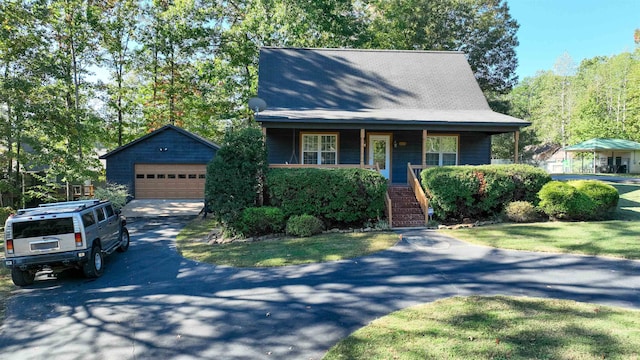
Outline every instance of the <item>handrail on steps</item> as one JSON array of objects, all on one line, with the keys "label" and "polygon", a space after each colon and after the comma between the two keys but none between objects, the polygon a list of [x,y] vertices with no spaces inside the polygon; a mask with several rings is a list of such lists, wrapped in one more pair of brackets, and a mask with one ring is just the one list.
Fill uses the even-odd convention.
[{"label": "handrail on steps", "polygon": [[429,220],[429,202],[420,183],[417,178],[414,171],[416,169],[421,169],[422,167],[417,166],[413,167],[409,162],[407,168],[407,180],[408,184],[412,189],[417,200],[423,212],[425,219],[425,224],[427,224]]}]

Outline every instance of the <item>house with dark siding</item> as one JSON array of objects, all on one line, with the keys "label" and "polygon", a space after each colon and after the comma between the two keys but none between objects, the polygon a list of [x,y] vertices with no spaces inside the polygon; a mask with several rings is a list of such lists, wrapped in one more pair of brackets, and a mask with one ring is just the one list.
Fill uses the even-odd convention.
[{"label": "house with dark siding", "polygon": [[[476,80],[463,52],[382,50],[284,48],[265,47],[260,50],[259,65],[258,97],[266,102],[266,107],[255,116],[262,128],[268,150],[268,160],[271,167],[355,167],[377,169],[393,184],[408,184],[413,187],[417,196],[421,190],[412,183],[412,175],[427,167],[449,165],[474,165],[489,164],[491,159],[491,137],[496,134],[513,133],[517,143],[520,128],[531,124],[523,120],[492,111]],[[426,217],[427,205],[423,204],[422,225]]]},{"label": "house with dark siding", "polygon": [[137,199],[203,199],[207,165],[213,158],[220,146],[204,138],[173,125],[167,125],[99,157],[106,160],[106,177],[108,182],[127,185],[131,194]]}]

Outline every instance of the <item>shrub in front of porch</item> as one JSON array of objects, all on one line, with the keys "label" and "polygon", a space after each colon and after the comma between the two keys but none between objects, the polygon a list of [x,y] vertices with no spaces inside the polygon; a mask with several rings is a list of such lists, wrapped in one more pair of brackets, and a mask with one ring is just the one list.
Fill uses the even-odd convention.
[{"label": "shrub in front of porch", "polygon": [[267,175],[267,200],[269,205],[281,208],[287,217],[306,214],[318,217],[329,227],[362,226],[365,222],[383,217],[385,205],[384,198],[387,187],[387,180],[377,172],[361,169],[325,169],[305,168],[303,169],[271,169]]},{"label": "shrub in front of porch", "polygon": [[436,218],[446,221],[460,221],[466,218],[473,219],[489,218],[499,215],[504,209],[507,204],[513,201],[527,201],[537,205],[538,200],[537,193],[551,178],[544,170],[528,165],[483,165],[481,166],[451,166],[428,168],[421,173],[422,184],[429,199]]},{"label": "shrub in front of porch", "polygon": [[238,221],[233,224],[235,229],[246,237],[255,236],[259,236],[276,233],[281,233],[284,229],[286,224],[284,214],[281,209],[274,207],[263,206],[265,207],[252,207],[244,209]]},{"label": "shrub in front of porch", "polygon": [[244,209],[253,207],[259,203],[259,194],[261,190],[261,181],[267,171],[267,153],[264,145],[262,133],[259,129],[247,128],[237,131],[230,130],[225,135],[223,146],[219,149],[214,159],[208,164],[205,185],[205,203],[207,210],[213,213],[214,218],[226,226],[234,228],[234,223],[238,221]]},{"label": "shrub in front of porch", "polygon": [[305,214],[303,215],[295,215],[291,216],[287,222],[286,227],[286,233],[289,235],[301,237],[307,237],[319,234],[323,231],[323,224],[321,220],[314,216]]}]

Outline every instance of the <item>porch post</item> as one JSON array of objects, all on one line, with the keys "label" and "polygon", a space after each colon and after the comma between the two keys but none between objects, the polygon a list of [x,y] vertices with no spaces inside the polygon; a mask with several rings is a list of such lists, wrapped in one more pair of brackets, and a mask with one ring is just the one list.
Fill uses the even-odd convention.
[{"label": "porch post", "polygon": [[365,163],[364,158],[365,160],[365,129],[361,129],[360,132],[360,167],[363,168],[364,168]]},{"label": "porch post", "polygon": [[427,131],[425,128],[422,132],[422,147],[421,145],[422,153],[422,168],[425,169],[426,167],[426,147]]},{"label": "porch post", "polygon": [[266,142],[267,134],[267,130],[266,127],[263,126],[261,129],[262,130],[263,142],[267,143]]},{"label": "porch post", "polygon": [[514,155],[515,159],[514,158],[514,163],[518,164],[519,153],[518,155],[519,143],[519,136],[520,134],[519,130],[518,130],[514,132],[515,147],[514,151]]}]

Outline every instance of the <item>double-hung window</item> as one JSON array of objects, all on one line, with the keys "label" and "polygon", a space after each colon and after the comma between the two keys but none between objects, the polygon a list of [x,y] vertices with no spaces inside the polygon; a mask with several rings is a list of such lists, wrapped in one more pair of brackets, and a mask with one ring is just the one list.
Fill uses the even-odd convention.
[{"label": "double-hung window", "polygon": [[314,164],[318,165],[329,164],[337,165],[337,134],[302,134],[302,156],[303,164]]},{"label": "double-hung window", "polygon": [[428,136],[426,139],[426,166],[438,166],[457,165],[458,161],[458,136]]}]

